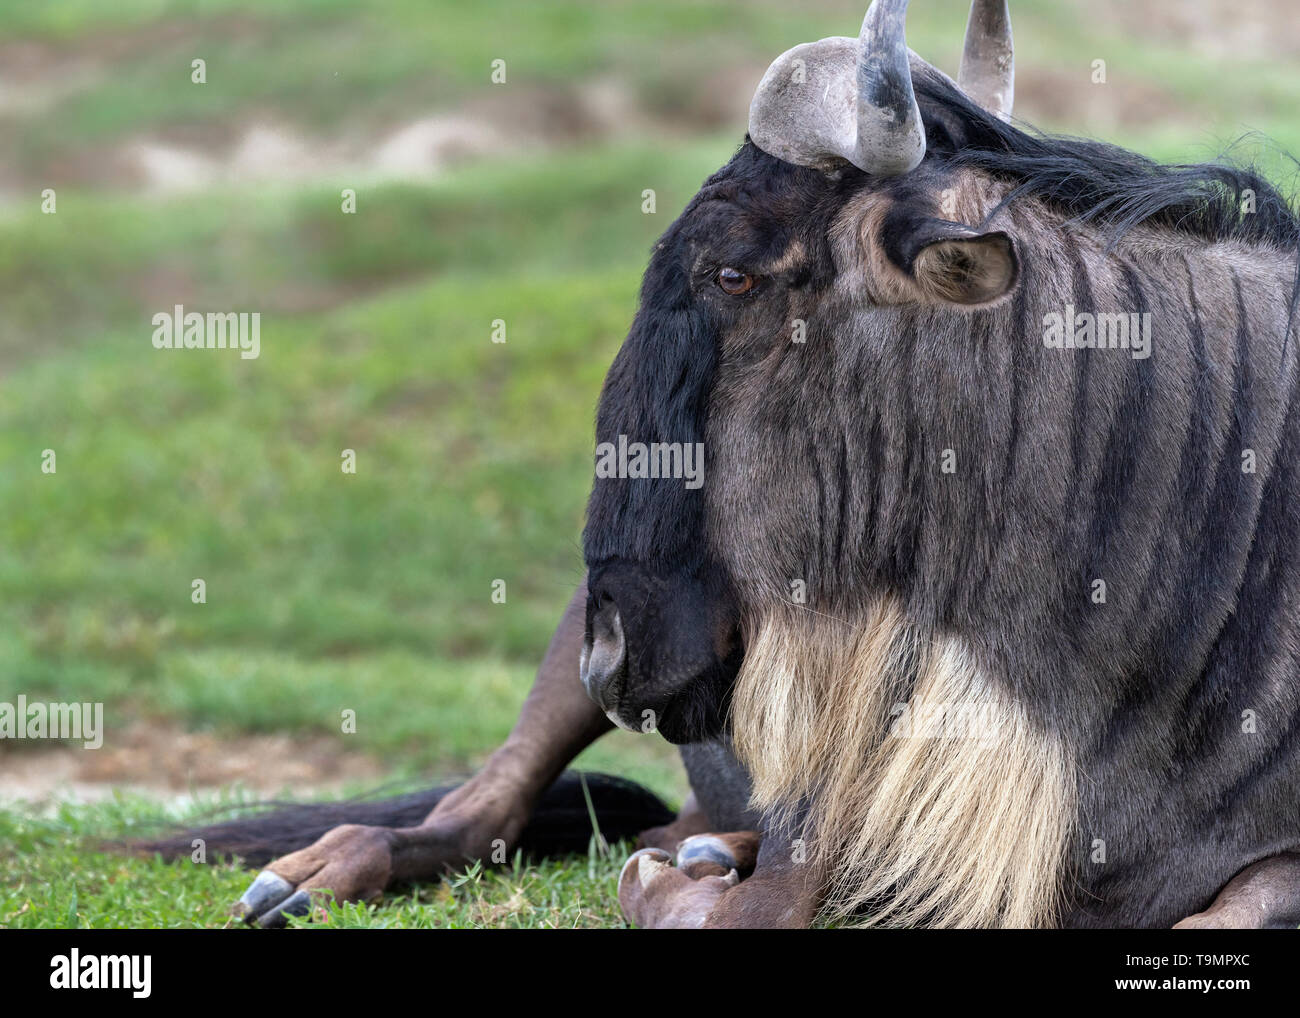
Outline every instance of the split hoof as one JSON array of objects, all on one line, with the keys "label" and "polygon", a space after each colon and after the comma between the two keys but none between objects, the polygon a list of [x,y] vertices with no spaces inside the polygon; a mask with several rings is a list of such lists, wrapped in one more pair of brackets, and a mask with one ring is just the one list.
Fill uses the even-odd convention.
[{"label": "split hoof", "polygon": [[[722,894],[739,883],[739,875],[733,867],[724,875],[708,875],[693,879],[687,871],[672,864],[672,857],[662,849],[650,848],[635,852],[625,863],[620,874],[618,894],[621,907],[629,922],[640,928],[701,928]],[[716,866],[716,862],[710,859],[707,865]]]}]

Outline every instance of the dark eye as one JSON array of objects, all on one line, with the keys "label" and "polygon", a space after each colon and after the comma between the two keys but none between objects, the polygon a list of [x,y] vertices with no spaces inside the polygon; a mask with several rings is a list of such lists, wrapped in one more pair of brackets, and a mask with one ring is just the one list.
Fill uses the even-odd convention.
[{"label": "dark eye", "polygon": [[730,295],[740,295],[750,290],[754,284],[753,278],[749,275],[733,268],[725,267],[720,269],[717,275],[717,283],[724,292]]}]

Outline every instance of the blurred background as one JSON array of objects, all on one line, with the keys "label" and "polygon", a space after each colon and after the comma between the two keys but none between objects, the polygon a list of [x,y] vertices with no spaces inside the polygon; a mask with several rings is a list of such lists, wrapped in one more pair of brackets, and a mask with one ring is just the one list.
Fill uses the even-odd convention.
[{"label": "blurred background", "polygon": [[[169,867],[94,853],[84,839],[237,797],[353,791],[390,779],[466,774],[504,737],[581,569],[579,537],[591,470],[593,410],[602,377],[632,317],[640,274],[654,239],[742,139],[751,92],[770,60],[790,46],[828,35],[856,35],[866,2],[535,0],[275,0],[1,1],[0,30],[0,700],[102,701],[106,732],[101,750],[46,742],[0,741],[0,925],[216,925],[246,876],[231,868]],[[1169,161],[1208,160],[1231,146],[1290,190],[1300,139],[1300,23],[1292,0],[1014,0],[1018,117],[1047,129],[1107,138]],[[339,910],[340,925],[617,925],[611,890],[617,864],[594,856],[412,891],[378,912]],[[261,311],[261,356],[153,349],[151,316],[179,304],[192,311]],[[617,733],[585,754],[582,764],[634,776],[677,802],[686,788],[675,753],[658,738]],[[914,0],[907,28],[912,48],[955,74],[967,11],[966,0]],[[341,450],[356,450],[356,475],[341,473]],[[40,472],[42,450],[56,450],[57,474]],[[193,579],[206,581],[206,604],[191,603]],[[655,190],[657,212],[642,213],[643,190]],[[344,710],[356,711],[356,733],[341,732]],[[490,342],[496,319],[506,322],[506,343]],[[493,581],[506,581],[506,603],[492,602]],[[355,192],[355,214],[342,212],[344,188]]]}]

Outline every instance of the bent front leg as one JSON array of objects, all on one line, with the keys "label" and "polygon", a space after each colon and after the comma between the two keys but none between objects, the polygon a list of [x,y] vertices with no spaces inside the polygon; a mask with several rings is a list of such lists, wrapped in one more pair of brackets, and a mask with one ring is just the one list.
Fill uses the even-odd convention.
[{"label": "bent front leg", "polygon": [[477,775],[444,798],[420,827],[398,830],[395,878],[410,879],[435,875],[448,865],[429,833],[449,824],[463,831],[462,855],[450,864],[457,865],[471,859],[487,858],[492,842],[499,839],[512,848],[544,791],[550,787],[576,755],[614,726],[584,691],[579,676],[579,661],[584,635],[587,591],[585,577],[567,606],[548,647],[533,686],[505,743],[495,751]]},{"label": "bent front leg", "polygon": [[388,828],[350,824],[335,828],[310,846],[270,862],[233,909],[245,921],[266,927],[283,926],[290,915],[303,915],[310,909],[312,894],[327,889],[339,900],[370,900],[395,882],[430,878],[474,860],[489,860],[494,846],[512,849],[541,796],[580,751],[614,726],[586,695],[579,679],[579,658],[583,640],[586,587],[585,579],[570,601],[555,632],[518,719],[506,741],[474,777],[444,797],[418,827]]},{"label": "bent front leg", "polygon": [[1229,882],[1206,910],[1188,917],[1175,924],[1174,929],[1228,928],[1233,929],[1284,928],[1294,929],[1300,926],[1300,852],[1288,852],[1267,858],[1246,868]]}]

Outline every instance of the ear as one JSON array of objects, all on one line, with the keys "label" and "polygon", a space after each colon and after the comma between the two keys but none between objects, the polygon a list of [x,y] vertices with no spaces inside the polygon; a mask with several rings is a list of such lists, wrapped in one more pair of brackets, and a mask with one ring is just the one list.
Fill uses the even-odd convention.
[{"label": "ear", "polygon": [[910,221],[892,237],[886,237],[884,248],[886,256],[911,282],[924,300],[971,306],[993,303],[1012,291],[1019,279],[1019,262],[1011,236],[1001,231],[979,232],[959,223],[929,218]]}]

